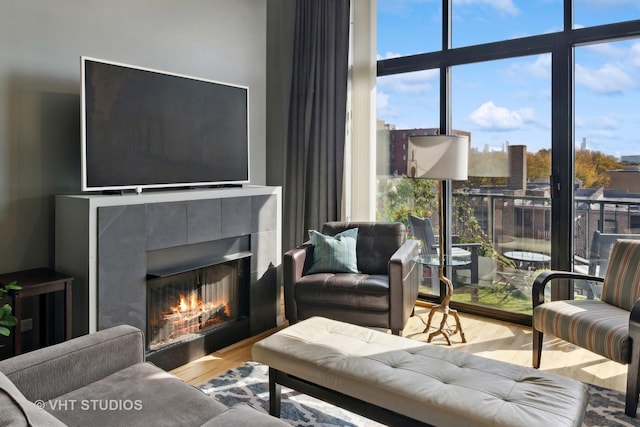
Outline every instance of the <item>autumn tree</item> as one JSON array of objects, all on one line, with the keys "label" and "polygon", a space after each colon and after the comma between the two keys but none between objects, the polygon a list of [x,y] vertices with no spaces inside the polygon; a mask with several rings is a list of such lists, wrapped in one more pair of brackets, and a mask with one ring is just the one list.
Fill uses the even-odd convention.
[{"label": "autumn tree", "polygon": [[[608,178],[605,172],[611,170],[619,169],[622,166],[615,156],[605,154],[599,151],[583,150],[577,150],[575,154],[575,180],[582,182],[583,188],[597,188],[607,186]],[[535,153],[527,153],[527,175],[529,179],[547,179],[551,173],[551,151],[548,149],[542,149]]]},{"label": "autumn tree", "polygon": [[606,186],[608,182],[608,177],[604,172],[610,170],[621,169],[621,164],[616,157],[598,151],[582,150],[578,150],[575,154],[575,172],[576,180],[581,180],[583,188],[597,188]]},{"label": "autumn tree", "polygon": [[548,179],[551,174],[551,151],[548,149],[542,149],[535,153],[527,152],[527,179]]}]

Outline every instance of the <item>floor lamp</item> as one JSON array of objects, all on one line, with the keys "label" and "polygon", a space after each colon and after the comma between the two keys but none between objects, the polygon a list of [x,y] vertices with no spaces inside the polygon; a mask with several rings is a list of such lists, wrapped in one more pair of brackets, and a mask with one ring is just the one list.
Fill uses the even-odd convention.
[{"label": "floor lamp", "polygon": [[450,313],[455,318],[456,326],[451,335],[460,332],[462,342],[466,342],[457,311],[450,308],[449,304],[453,291],[453,283],[445,276],[444,271],[446,264],[443,233],[444,219],[444,197],[443,180],[467,180],[468,174],[468,163],[469,141],[466,136],[446,135],[410,136],[408,148],[408,176],[412,178],[434,179],[439,181],[439,257],[438,264],[439,280],[445,284],[445,294],[441,303],[433,307],[428,316],[427,324],[424,333],[429,332],[433,315],[437,312],[443,312],[443,317],[438,330],[428,335],[428,343],[435,336],[442,334],[449,345],[451,344],[448,335],[445,331],[446,321]]}]

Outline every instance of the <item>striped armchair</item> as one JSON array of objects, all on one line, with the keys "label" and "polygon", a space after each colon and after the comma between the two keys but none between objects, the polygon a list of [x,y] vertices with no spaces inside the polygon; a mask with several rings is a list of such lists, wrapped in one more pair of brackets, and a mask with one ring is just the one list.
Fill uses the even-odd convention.
[{"label": "striped armchair", "polygon": [[[614,245],[610,255],[608,268],[604,277],[591,276],[573,272],[546,271],[537,276],[533,285],[533,366],[537,369],[540,365],[543,338],[543,333],[547,333],[620,363],[628,364],[627,386],[625,412],[628,416],[635,417],[638,403],[640,372],[640,295],[640,240],[617,240]],[[575,300],[544,302],[544,290],[547,283],[555,279],[578,279],[595,281],[603,283],[601,300]],[[566,280],[557,283],[570,283]]]}]

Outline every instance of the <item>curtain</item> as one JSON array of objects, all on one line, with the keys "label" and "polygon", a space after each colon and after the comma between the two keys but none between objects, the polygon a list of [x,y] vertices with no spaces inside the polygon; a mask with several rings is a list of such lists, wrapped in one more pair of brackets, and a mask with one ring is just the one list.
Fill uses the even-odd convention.
[{"label": "curtain", "polygon": [[349,41],[349,0],[296,0],[296,8],[291,90],[286,150],[286,170],[284,190],[283,225],[283,243],[285,249],[293,248],[308,239],[308,229],[318,229],[323,222],[340,219],[342,196],[346,114]]}]

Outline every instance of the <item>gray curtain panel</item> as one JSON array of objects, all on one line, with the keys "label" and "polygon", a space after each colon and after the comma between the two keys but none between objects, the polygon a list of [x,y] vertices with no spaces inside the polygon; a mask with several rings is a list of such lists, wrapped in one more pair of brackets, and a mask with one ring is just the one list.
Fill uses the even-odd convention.
[{"label": "gray curtain panel", "polygon": [[283,217],[283,242],[285,250],[294,247],[308,239],[307,229],[319,229],[323,222],[340,219],[342,196],[349,41],[349,0],[297,0],[293,60],[293,68],[288,127]]}]

